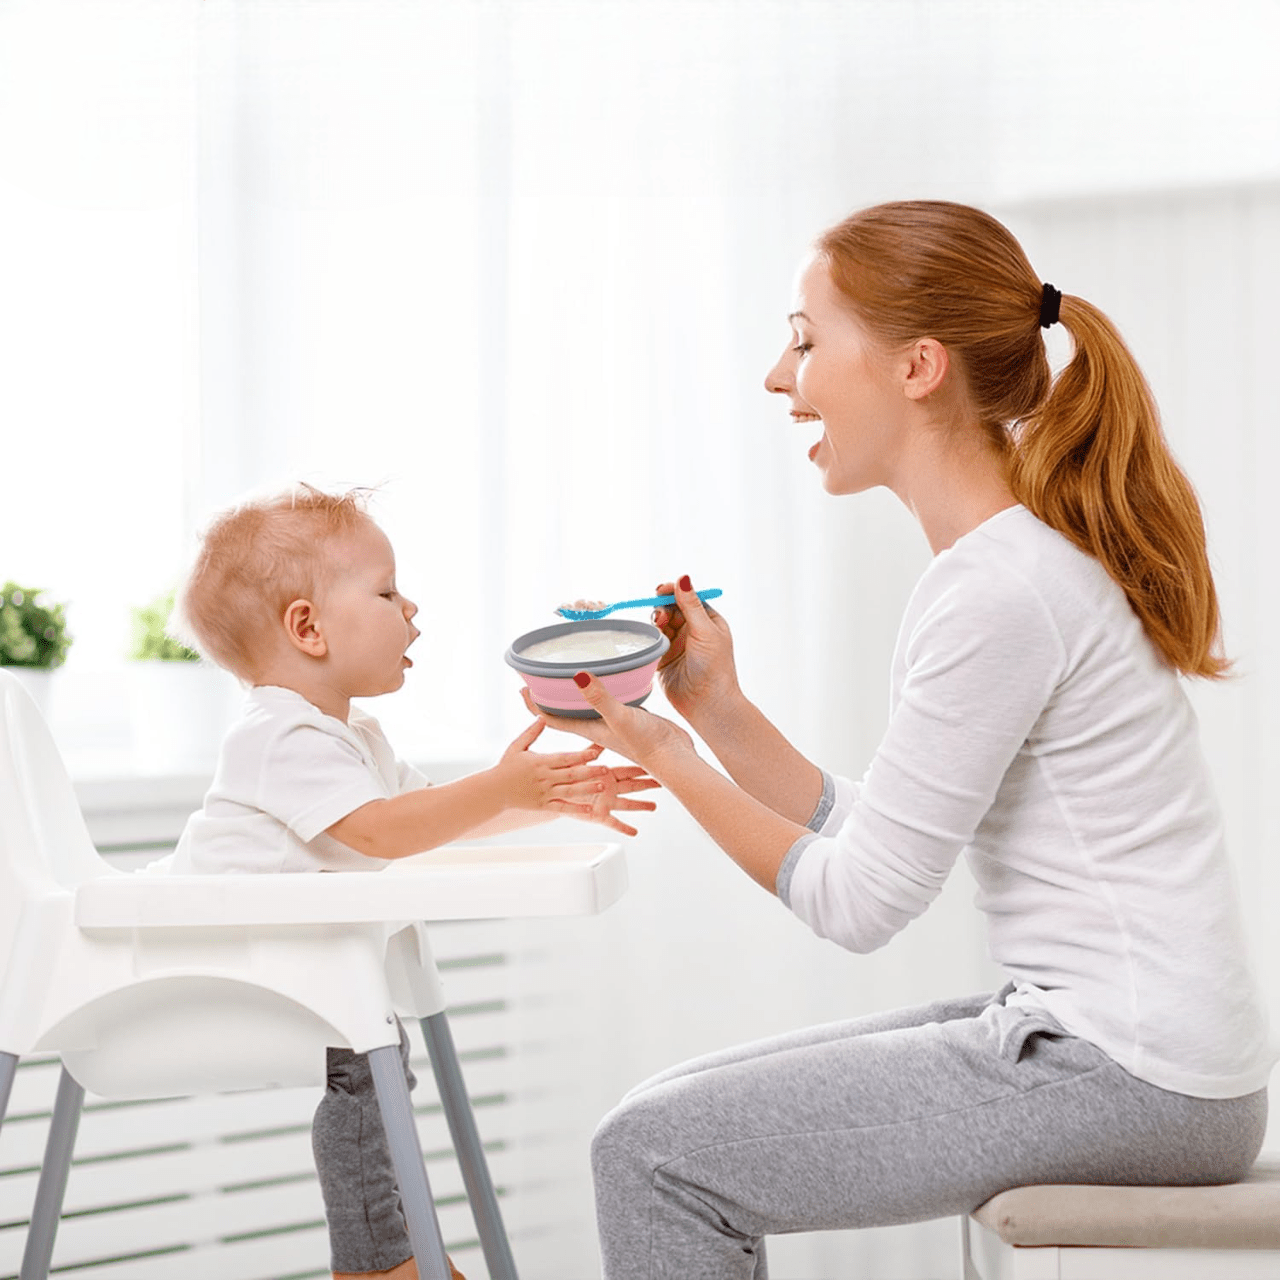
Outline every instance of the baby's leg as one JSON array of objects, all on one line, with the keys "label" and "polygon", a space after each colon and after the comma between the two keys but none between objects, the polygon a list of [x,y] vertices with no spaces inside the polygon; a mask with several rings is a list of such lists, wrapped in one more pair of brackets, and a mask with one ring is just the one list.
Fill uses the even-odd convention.
[{"label": "baby's leg", "polygon": [[[328,1084],[312,1123],[313,1150],[325,1207],[331,1245],[331,1266],[336,1280],[365,1276],[387,1277],[391,1280],[418,1280],[367,1054],[332,1048],[328,1052]],[[409,1044],[404,1028],[400,1025],[400,1053],[409,1089],[416,1087],[416,1079],[409,1065]],[[459,1273],[452,1269],[454,1280],[461,1280]]]},{"label": "baby's leg", "polygon": [[[411,1258],[404,1263],[390,1270],[370,1273],[347,1273],[335,1272],[332,1280],[365,1280],[369,1277],[376,1277],[380,1280],[418,1280],[418,1273],[414,1260]],[[450,1259],[450,1280],[465,1280],[461,1273],[454,1267]]]}]

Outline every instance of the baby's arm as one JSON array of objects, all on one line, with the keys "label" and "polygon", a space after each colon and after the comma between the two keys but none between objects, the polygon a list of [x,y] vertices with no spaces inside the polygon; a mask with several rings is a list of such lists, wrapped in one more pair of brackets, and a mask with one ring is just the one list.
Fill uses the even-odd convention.
[{"label": "baby's arm", "polygon": [[491,768],[450,783],[418,789],[362,805],[327,828],[328,834],[360,853],[374,858],[395,859],[443,845],[476,831],[513,810],[530,821],[581,811],[590,813],[593,802],[611,787],[613,771],[593,764],[601,749],[594,745],[582,751],[543,755],[527,750],[545,726],[541,720],[522,733]]}]

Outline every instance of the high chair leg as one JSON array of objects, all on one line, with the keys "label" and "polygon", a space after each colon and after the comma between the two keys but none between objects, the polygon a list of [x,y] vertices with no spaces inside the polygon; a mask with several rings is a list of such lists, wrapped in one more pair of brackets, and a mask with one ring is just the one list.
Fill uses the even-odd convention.
[{"label": "high chair leg", "polygon": [[398,1045],[369,1050],[368,1058],[416,1264],[419,1280],[450,1280],[449,1268],[435,1211]]},{"label": "high chair leg", "polygon": [[446,1014],[441,1012],[420,1020],[442,1104],[477,1228],[486,1264],[492,1280],[518,1280],[514,1261],[458,1060]]},{"label": "high chair leg", "polygon": [[18,1055],[0,1052],[0,1126],[1,1128],[6,1114],[18,1062]]},{"label": "high chair leg", "polygon": [[62,1066],[60,1077],[25,1248],[18,1280],[46,1280],[48,1273],[85,1091]]}]

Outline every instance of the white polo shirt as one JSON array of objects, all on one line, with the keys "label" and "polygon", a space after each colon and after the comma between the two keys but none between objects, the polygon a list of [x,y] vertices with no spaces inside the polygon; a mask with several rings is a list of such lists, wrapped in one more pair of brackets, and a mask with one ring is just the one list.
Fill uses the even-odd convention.
[{"label": "white polo shirt", "polygon": [[381,870],[387,861],[364,856],[326,834],[326,828],[364,804],[429,785],[428,778],[396,757],[374,718],[353,707],[347,724],[324,713],[300,694],[284,688],[269,686],[250,689],[241,718],[225,736],[212,785],[201,809],[188,820],[168,870],[174,874],[256,873]]}]

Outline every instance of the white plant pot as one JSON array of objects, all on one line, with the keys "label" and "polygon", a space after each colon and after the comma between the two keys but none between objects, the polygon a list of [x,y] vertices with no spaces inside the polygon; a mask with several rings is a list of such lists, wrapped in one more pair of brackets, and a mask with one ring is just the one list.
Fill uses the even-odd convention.
[{"label": "white plant pot", "polygon": [[4,665],[3,670],[17,678],[31,695],[46,724],[51,723],[52,695],[54,672],[50,669],[25,666],[12,666]]},{"label": "white plant pot", "polygon": [[195,662],[151,660],[137,660],[129,663],[130,700],[135,764],[143,772],[175,774],[212,773],[221,739],[233,716],[239,699],[238,686],[232,676],[217,667]]}]

